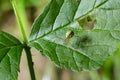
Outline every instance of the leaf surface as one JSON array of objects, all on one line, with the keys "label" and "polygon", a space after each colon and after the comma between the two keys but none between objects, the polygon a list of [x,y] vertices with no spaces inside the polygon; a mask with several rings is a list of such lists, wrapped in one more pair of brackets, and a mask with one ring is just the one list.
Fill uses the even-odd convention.
[{"label": "leaf surface", "polygon": [[18,78],[19,64],[20,62],[21,52],[23,48],[22,44],[15,38],[9,34],[4,32],[0,31],[0,80],[17,80]]},{"label": "leaf surface", "polygon": [[[83,69],[96,69],[103,65],[109,56],[117,50],[117,47],[120,40],[120,21],[119,17],[120,11],[120,1],[118,0],[69,0],[51,0],[51,1],[40,16],[36,19],[32,27],[32,29],[30,37],[29,45],[36,48],[37,49],[42,52],[42,54],[46,55],[56,64],[61,67],[66,67],[64,68],[70,69],[74,71],[79,71]],[[95,21],[92,26],[94,26],[92,30],[84,30],[80,25],[79,21],[83,19],[83,20],[88,16],[95,20]],[[71,31],[75,34],[71,37],[68,37],[69,38],[67,42],[65,41],[67,37],[66,36],[66,34],[70,31]],[[90,26],[90,22],[87,22],[89,24],[84,24]]]}]

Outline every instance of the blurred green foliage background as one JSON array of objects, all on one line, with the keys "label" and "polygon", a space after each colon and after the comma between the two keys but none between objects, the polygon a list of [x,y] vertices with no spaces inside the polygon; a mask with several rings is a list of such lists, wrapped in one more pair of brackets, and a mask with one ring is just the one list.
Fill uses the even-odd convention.
[{"label": "blurred green foliage background", "polygon": [[[92,71],[86,70],[84,70],[80,72],[71,72],[73,71],[58,68],[47,58],[43,56],[41,56],[40,52],[39,52],[34,49],[32,49],[32,54],[34,65],[35,72],[37,80],[120,80],[120,45],[118,45],[118,51],[116,51],[116,53],[108,59],[103,66],[103,67],[97,70]],[[37,16],[39,15],[50,0],[15,0],[17,1],[17,5],[19,9],[19,12],[22,17],[22,20],[25,27],[26,25],[26,29],[30,34],[30,29],[32,25],[32,24]],[[15,36],[20,39],[21,39],[19,30],[16,20],[12,6],[10,2],[10,0],[0,0],[0,30],[6,31],[7,32]],[[21,59],[20,68],[19,77],[18,75],[18,80],[30,80],[30,77],[28,68],[27,64],[26,57],[25,53],[23,52]]]}]

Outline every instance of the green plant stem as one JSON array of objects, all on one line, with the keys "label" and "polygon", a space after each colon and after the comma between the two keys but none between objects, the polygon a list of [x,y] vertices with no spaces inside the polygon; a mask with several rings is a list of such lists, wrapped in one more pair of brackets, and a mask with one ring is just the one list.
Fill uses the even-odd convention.
[{"label": "green plant stem", "polygon": [[33,66],[32,57],[30,49],[31,48],[26,45],[25,48],[25,50],[27,58],[29,69],[31,77],[31,80],[37,80],[35,78],[35,74]]},{"label": "green plant stem", "polygon": [[21,17],[20,12],[23,13],[20,11],[18,11],[18,6],[16,4],[16,0],[11,0],[12,5],[17,19],[17,21],[19,25],[20,31],[22,35],[23,40],[23,44],[26,46],[24,48],[26,53],[28,64],[29,69],[31,78],[31,80],[36,80],[35,77],[34,69],[33,66],[32,57],[30,49],[29,45],[28,47],[27,44],[28,40],[27,39],[27,33],[26,32],[28,31],[25,31],[25,26],[27,26],[23,24],[22,19],[22,15]]},{"label": "green plant stem", "polygon": [[15,0],[11,0],[12,5],[17,19],[17,21],[19,25],[22,36],[23,40],[23,43],[27,43],[28,42],[26,34],[25,28],[22,23],[21,18],[18,11]]}]

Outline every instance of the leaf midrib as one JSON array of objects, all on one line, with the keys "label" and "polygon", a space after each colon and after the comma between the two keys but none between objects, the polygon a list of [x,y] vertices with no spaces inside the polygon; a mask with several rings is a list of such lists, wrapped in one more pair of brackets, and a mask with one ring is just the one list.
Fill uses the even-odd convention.
[{"label": "leaf midrib", "polygon": [[16,44],[18,45],[6,46],[2,48],[0,48],[0,50],[3,49],[14,48],[15,47],[22,46],[22,44]]},{"label": "leaf midrib", "polygon": [[[36,38],[29,41],[30,42],[31,42],[43,37],[48,35],[52,32],[54,32],[63,28],[70,25],[76,21],[78,21],[78,20],[83,18],[88,14],[90,13],[104,4],[109,0],[107,0],[97,6],[95,8],[95,3],[92,9],[83,15],[74,20],[71,20],[73,21],[61,27],[59,27],[55,29],[52,31],[48,32],[48,33],[38,37],[35,37]],[[38,34],[36,35],[38,36]],[[95,1],[96,3],[96,0]],[[76,10],[77,12],[77,9]],[[75,18],[75,15],[74,16]]]},{"label": "leaf midrib", "polygon": [[[29,41],[29,43],[32,42],[36,41],[37,39],[39,39],[50,34],[51,32],[54,32],[62,28],[61,27],[56,29],[57,29],[46,34],[40,37],[34,39],[34,40]],[[111,31],[115,31],[116,32],[116,31],[119,31],[120,32],[120,30],[113,30],[113,29],[112,30],[107,30],[107,29],[94,29],[90,31],[108,31],[111,32]],[[119,38],[118,40],[120,40]],[[63,27],[62,27],[63,28]],[[86,30],[87,31],[87,30]]]}]

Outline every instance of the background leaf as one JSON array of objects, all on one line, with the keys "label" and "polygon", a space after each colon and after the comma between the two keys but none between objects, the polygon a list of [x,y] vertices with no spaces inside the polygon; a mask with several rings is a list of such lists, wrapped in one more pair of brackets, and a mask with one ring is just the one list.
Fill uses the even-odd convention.
[{"label": "background leaf", "polygon": [[21,55],[21,52],[23,48],[22,44],[15,38],[9,34],[8,34],[4,32],[0,31],[0,80],[17,80],[19,68],[20,59]]},{"label": "background leaf", "polygon": [[[45,55],[46,55],[59,66],[74,70],[74,71],[78,71],[84,69],[95,69],[101,66],[107,60],[109,56],[117,50],[118,42],[120,41],[120,37],[119,32],[120,34],[120,28],[119,24],[120,20],[119,17],[120,11],[119,6],[120,8],[120,1],[118,0],[88,0],[52,0],[42,13],[35,21],[33,25],[30,37],[29,45],[43,52],[41,53]],[[89,16],[94,18],[95,19],[94,28],[91,30],[85,30],[81,28],[79,21],[87,17],[85,16]],[[70,38],[68,42],[65,41],[66,37],[66,33],[69,31],[73,31],[74,35]]]}]

